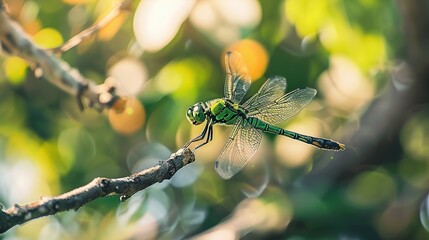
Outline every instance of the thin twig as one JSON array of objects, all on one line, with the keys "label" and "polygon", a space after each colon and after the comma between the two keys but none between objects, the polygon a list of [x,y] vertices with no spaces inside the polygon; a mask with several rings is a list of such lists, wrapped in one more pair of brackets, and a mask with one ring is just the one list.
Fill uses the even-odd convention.
[{"label": "thin twig", "polygon": [[71,68],[68,64],[54,56],[52,52],[46,50],[39,47],[32,41],[18,24],[12,20],[4,10],[4,8],[0,8],[0,40],[1,46],[5,52],[22,58],[29,62],[35,69],[36,76],[44,76],[47,80],[68,93],[77,97],[79,106],[82,110],[83,106],[81,98],[85,99],[90,107],[100,110],[123,105],[118,103],[123,103],[124,99],[115,94],[113,86],[108,82],[104,84],[98,85],[82,76],[76,69]]},{"label": "thin twig", "polygon": [[97,22],[92,25],[88,28],[82,31],[70,39],[59,47],[50,50],[55,53],[63,53],[78,45],[84,40],[90,37],[100,30],[126,10],[128,10],[130,5],[132,1],[130,0],[125,0],[117,4],[107,15]]},{"label": "thin twig", "polygon": [[195,157],[192,151],[187,148],[183,148],[171,155],[169,159],[160,162],[155,166],[126,177],[113,179],[98,177],[86,185],[78,188],[71,191],[55,197],[43,197],[40,201],[23,205],[16,204],[12,207],[4,211],[0,211],[0,234],[17,225],[22,224],[36,218],[52,215],[65,211],[78,209],[84,205],[98,198],[104,197],[108,195],[120,195],[120,200],[125,201],[137,192],[150,186],[157,182],[161,182],[172,177],[179,169],[190,163],[194,162]]}]

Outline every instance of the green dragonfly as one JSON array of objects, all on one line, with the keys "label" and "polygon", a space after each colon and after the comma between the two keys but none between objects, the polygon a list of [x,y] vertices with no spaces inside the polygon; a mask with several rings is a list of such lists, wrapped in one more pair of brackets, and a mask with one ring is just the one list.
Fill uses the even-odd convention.
[{"label": "green dragonfly", "polygon": [[240,54],[236,52],[227,52],[225,56],[226,77],[224,89],[224,97],[204,102],[197,103],[189,108],[186,113],[187,118],[194,126],[206,122],[204,131],[185,145],[186,148],[193,142],[202,141],[206,136],[206,140],[195,148],[196,149],[210,142],[213,138],[213,124],[233,126],[232,131],[215,164],[215,169],[222,178],[229,179],[243,168],[259,147],[262,139],[262,132],[285,136],[327,150],[344,150],[346,145],[327,139],[308,136],[273,126],[294,116],[306,106],[316,95],[317,91],[311,88],[297,89],[286,94],[285,93],[287,83],[285,77],[277,76],[269,78],[262,86],[259,91],[244,103],[240,104],[251,84],[250,76]]}]

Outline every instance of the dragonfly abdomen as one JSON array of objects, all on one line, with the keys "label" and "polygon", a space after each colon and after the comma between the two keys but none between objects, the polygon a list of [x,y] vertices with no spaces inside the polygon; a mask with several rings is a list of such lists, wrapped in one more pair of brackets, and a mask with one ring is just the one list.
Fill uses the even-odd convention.
[{"label": "dragonfly abdomen", "polygon": [[344,150],[346,145],[327,139],[314,137],[301,134],[297,133],[277,127],[267,123],[257,118],[250,117],[246,119],[251,125],[257,129],[261,130],[268,133],[280,135],[295,139],[322,149],[333,150]]},{"label": "dragonfly abdomen", "polygon": [[272,125],[265,122],[257,118],[253,117],[248,117],[247,119],[248,123],[252,125],[254,128],[273,134],[283,135],[284,131],[283,129]]}]

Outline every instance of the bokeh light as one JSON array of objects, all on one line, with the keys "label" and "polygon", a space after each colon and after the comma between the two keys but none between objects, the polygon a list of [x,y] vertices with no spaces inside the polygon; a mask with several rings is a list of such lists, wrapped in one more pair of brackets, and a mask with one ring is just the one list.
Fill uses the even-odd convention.
[{"label": "bokeh light", "polygon": [[420,207],[420,213],[419,211],[420,221],[421,223],[426,230],[427,231],[429,232],[429,198],[427,195],[423,200]]},{"label": "bokeh light", "polygon": [[[253,82],[244,100],[256,92],[263,82],[257,80],[275,75],[287,76],[288,91],[308,86],[319,92],[313,101],[293,119],[277,126],[299,133],[341,141],[347,145],[345,152],[325,151],[286,137],[264,134],[261,146],[243,169],[231,179],[223,180],[215,171],[214,164],[231,131],[231,127],[214,126],[214,140],[195,151],[196,161],[179,170],[170,180],[165,180],[139,192],[123,203],[115,196],[101,198],[75,211],[68,211],[51,218],[41,218],[14,228],[2,235],[3,239],[189,239],[196,235],[201,239],[284,239],[391,239],[426,239],[429,222],[427,194],[429,180],[428,123],[429,115],[425,103],[412,108],[398,139],[394,127],[391,135],[375,136],[376,132],[367,130],[363,119],[371,105],[383,96],[392,85],[399,92],[395,97],[403,97],[420,78],[412,73],[415,66],[401,58],[407,53],[404,49],[415,45],[405,45],[400,12],[393,1],[282,0],[278,1],[236,0],[143,0],[132,1],[128,8],[111,23],[66,53],[53,56],[63,60],[95,84],[113,85],[117,94],[126,97],[105,114],[93,110],[90,106],[81,113],[76,105],[76,98],[69,96],[32,71],[22,59],[6,55],[1,58],[0,81],[0,203],[6,210],[15,203],[22,204],[37,201],[42,197],[58,195],[90,182],[95,177],[122,177],[155,166],[200,133],[205,125],[193,126],[185,117],[186,109],[197,102],[222,97],[225,77],[224,52],[233,50],[241,53]],[[63,42],[62,36],[68,39],[101,19],[121,1],[87,0],[37,1],[11,0],[6,2],[11,17],[43,48],[59,47]],[[358,137],[363,133],[370,144],[373,139],[387,139],[381,144],[399,143],[403,153],[398,157],[365,144],[380,158],[369,162],[367,149],[360,149],[354,138],[356,132]],[[391,119],[376,118],[380,125]],[[133,22],[126,15],[134,16]]]},{"label": "bokeh light", "polygon": [[32,159],[22,159],[13,163],[6,164],[2,162],[0,165],[0,179],[3,184],[0,188],[0,193],[3,197],[2,199],[6,204],[11,205],[17,203],[25,202],[29,202],[40,197],[38,194],[40,192],[45,192],[47,195],[51,193],[50,188],[46,182],[41,172],[37,168],[36,164],[30,161]]},{"label": "bokeh light", "polygon": [[194,164],[182,169],[175,174],[172,178],[171,180],[171,184],[176,187],[181,188],[189,186],[195,183],[199,176],[203,171],[203,169],[200,165]]},{"label": "bokeh light", "polygon": [[[301,166],[311,161],[311,156],[316,148],[312,146],[305,143],[282,136],[277,136],[275,143],[275,152],[280,163],[288,167],[296,167]],[[314,119],[306,119],[306,120],[294,122],[294,123],[287,125],[287,130],[293,131],[298,133],[316,137],[321,135],[321,126],[320,122]]]},{"label": "bokeh light", "polygon": [[146,0],[144,1],[140,1],[135,13],[133,26],[135,36],[138,42],[143,49],[152,52],[158,51],[164,48],[175,36],[179,30],[183,22],[188,16],[196,0],[174,1],[176,0]]},{"label": "bokeh light", "polygon": [[396,185],[392,177],[387,174],[387,172],[379,170],[379,171],[364,172],[357,177],[350,185],[347,190],[346,196],[351,203],[359,207],[366,208],[374,207],[379,204],[385,203],[389,199],[393,197],[397,193]]},{"label": "bokeh light", "polygon": [[262,10],[259,2],[255,0],[239,0],[235,1],[221,0],[222,1],[214,0],[202,0],[197,2],[190,16],[190,21],[194,26],[212,39],[219,45],[224,46],[231,44],[239,40],[242,32],[256,27],[262,19]]},{"label": "bokeh light", "polygon": [[350,59],[360,67],[358,68],[365,72],[385,64],[387,53],[386,44],[384,38],[377,34],[364,32],[359,28],[350,23],[348,19],[346,8],[334,1],[328,0],[289,0],[285,2],[285,12],[288,19],[295,27],[298,34],[302,37],[318,35],[323,46],[333,54],[344,56]]},{"label": "bokeh light", "polygon": [[252,80],[254,81],[260,79],[265,72],[268,65],[268,54],[264,46],[260,43],[252,39],[245,39],[237,42],[229,46],[227,50],[231,51],[235,51],[239,52],[242,56],[243,60],[247,67]]},{"label": "bokeh light", "polygon": [[118,94],[121,96],[136,96],[141,90],[144,84],[147,80],[147,71],[144,65],[138,59],[131,57],[127,57],[121,59],[112,65],[109,69],[109,75],[113,77],[113,82]]},{"label": "bokeh light", "polygon": [[15,85],[20,84],[24,81],[26,76],[26,72],[28,65],[24,60],[18,57],[7,57],[3,63],[3,67],[5,70],[5,74],[7,79],[10,83],[15,84]]},{"label": "bokeh light", "polygon": [[333,107],[346,111],[353,111],[354,109],[358,109],[364,106],[374,95],[375,90],[374,84],[369,81],[361,72],[356,65],[346,58],[334,55],[330,57],[330,68],[320,75],[319,84],[319,89],[326,100],[326,103]]},{"label": "bokeh light", "polygon": [[[196,239],[212,239],[222,237],[233,239],[242,238],[251,231],[261,232],[272,231],[278,231],[286,228],[292,219],[293,213],[290,203],[287,197],[275,188],[270,188],[264,195],[259,198],[244,200],[237,205],[234,211],[234,213],[220,224],[201,236],[197,236]],[[226,233],[225,230],[229,230]]]},{"label": "bokeh light", "polygon": [[141,129],[145,121],[146,116],[143,105],[141,104],[139,100],[134,98],[127,99],[125,108],[122,112],[118,112],[114,110],[109,110],[109,121],[113,129],[120,134],[129,135],[134,133]]},{"label": "bokeh light", "polygon": [[99,39],[102,40],[106,41],[111,39],[112,38],[117,35],[118,31],[122,28],[125,21],[128,17],[128,13],[121,13],[113,20],[110,22],[99,31],[98,34]]},{"label": "bokeh light", "polygon": [[28,23],[36,20],[40,10],[39,6],[36,2],[32,1],[25,1],[24,5],[22,6],[21,13],[21,17],[20,15],[21,20]]},{"label": "bokeh light", "polygon": [[402,177],[408,184],[416,188],[425,189],[426,184],[429,180],[429,162],[425,159],[404,158],[400,162],[398,166],[398,175]]},{"label": "bokeh light", "polygon": [[60,32],[58,32],[58,30],[51,28],[44,28],[38,32],[33,36],[33,40],[39,45],[44,48],[53,48],[58,47],[63,43],[63,39]]},{"label": "bokeh light", "polygon": [[91,0],[61,0],[64,2],[68,4],[75,5],[87,3],[87,2]]},{"label": "bokeh light", "polygon": [[83,27],[85,23],[88,19],[88,14],[87,10],[84,5],[75,5],[70,11],[67,17],[69,22],[71,26],[74,31],[77,31]]},{"label": "bokeh light", "polygon": [[429,112],[427,106],[419,112],[413,115],[408,121],[402,131],[401,136],[401,142],[408,155],[409,155],[416,159],[429,163],[429,148],[428,150],[429,142],[429,121],[428,123],[429,116]]},{"label": "bokeh light", "polygon": [[70,169],[74,163],[79,162],[87,162],[92,161],[96,153],[96,145],[93,137],[84,129],[75,127],[75,128],[66,129],[61,132],[58,138],[58,143],[57,143],[59,158],[57,161],[61,162],[61,168],[60,173],[66,174]]}]

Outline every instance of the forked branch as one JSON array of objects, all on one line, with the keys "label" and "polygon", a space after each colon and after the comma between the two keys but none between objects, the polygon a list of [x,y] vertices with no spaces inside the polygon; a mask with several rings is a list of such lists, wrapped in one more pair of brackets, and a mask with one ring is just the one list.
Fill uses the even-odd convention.
[{"label": "forked branch", "polygon": [[1,0],[0,11],[0,43],[2,48],[6,53],[20,57],[24,59],[33,67],[36,76],[44,77],[47,80],[68,93],[77,97],[79,106],[83,110],[82,98],[87,101],[89,106],[96,109],[101,110],[105,108],[119,108],[124,105],[124,99],[115,94],[114,87],[107,80],[104,84],[98,85],[82,76],[77,70],[72,68],[66,63],[55,56],[52,51],[41,48],[34,43],[17,23],[12,20],[6,12],[4,3]]},{"label": "forked branch", "polygon": [[52,49],[53,52],[57,53],[61,53],[65,52],[79,44],[84,40],[92,36],[98,31],[104,27],[113,20],[117,17],[123,12],[129,9],[132,1],[130,0],[125,0],[117,4],[115,8],[113,8],[110,12],[97,22],[92,25],[88,28],[79,33],[70,39],[62,45],[60,47]]}]

